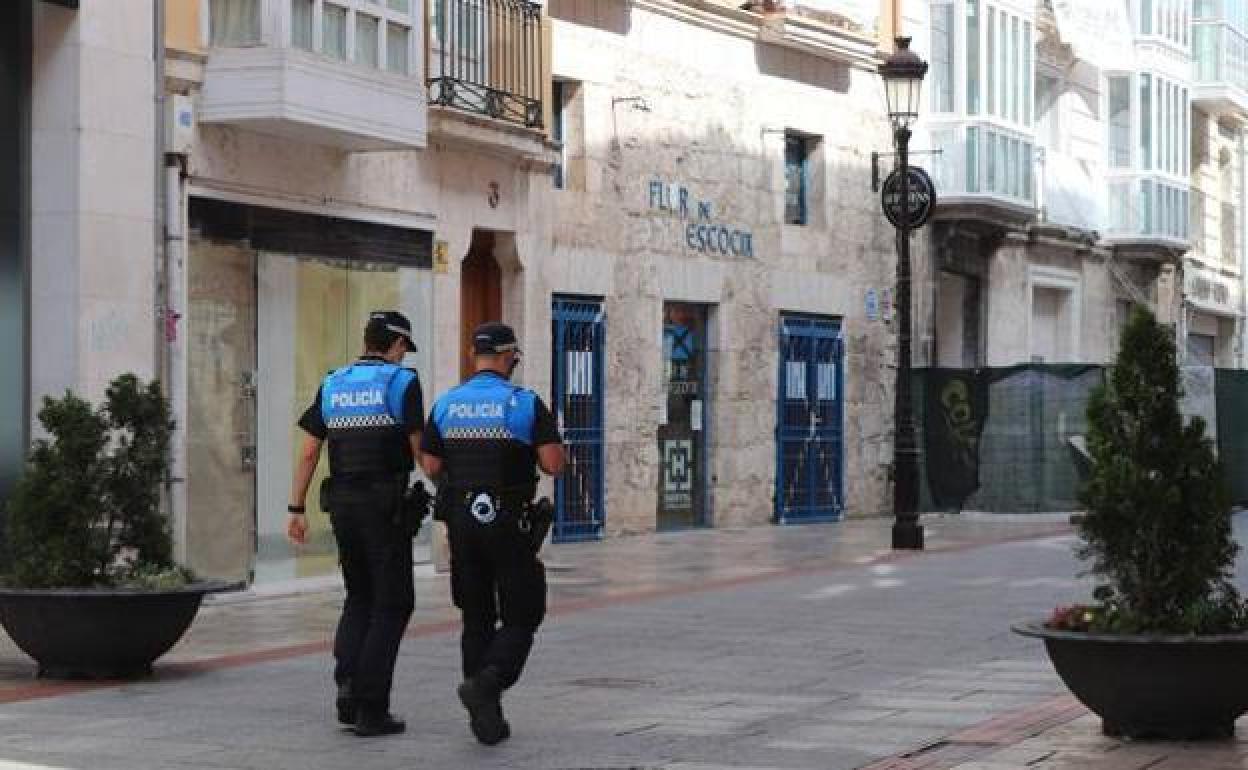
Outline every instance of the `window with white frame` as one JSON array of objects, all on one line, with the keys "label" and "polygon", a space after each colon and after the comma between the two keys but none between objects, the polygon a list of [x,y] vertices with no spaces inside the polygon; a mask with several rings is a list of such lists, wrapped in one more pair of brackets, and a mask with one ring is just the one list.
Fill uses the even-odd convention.
[{"label": "window with white frame", "polygon": [[477,84],[487,84],[490,79],[489,59],[487,55],[489,29],[484,2],[433,0],[430,10],[430,63],[431,77],[449,77]]},{"label": "window with white frame", "polygon": [[955,55],[957,49],[955,43],[955,8],[951,2],[934,2],[931,8],[931,109],[935,112],[953,112],[955,108]]},{"label": "window with white frame", "polygon": [[987,0],[931,0],[930,79],[930,99],[932,112],[962,112],[968,116],[987,116],[1018,127],[1027,128],[1033,124],[1035,107],[1033,94],[1035,30],[1030,18],[1017,12],[1012,6]]},{"label": "window with white frame", "polygon": [[1185,179],[1190,173],[1190,96],[1188,88],[1156,73],[1143,72],[1135,74],[1115,74],[1108,77],[1108,94],[1109,164],[1113,168],[1160,172]]},{"label": "window with white frame", "polygon": [[1061,132],[1061,103],[1064,84],[1059,76],[1046,72],[1037,72],[1034,112],[1036,123],[1036,136],[1038,144],[1054,151],[1062,151]]},{"label": "window with white frame", "polygon": [[262,37],[261,12],[261,0],[210,0],[208,7],[209,11],[208,40],[212,47],[239,47],[260,45]]},{"label": "window with white frame", "polygon": [[[373,69],[408,75],[413,57],[413,29],[412,0],[266,0],[288,8],[288,39],[278,43]],[[265,35],[262,14],[266,6],[265,0],[209,0],[209,40],[213,47],[238,47],[262,44]]]},{"label": "window with white frame", "polygon": [[1030,311],[1028,321],[1028,349],[1030,360],[1038,363],[1077,362],[1080,355],[1081,295],[1079,274],[1073,271],[1042,266],[1032,266],[1029,271],[1030,294],[1029,299]]},{"label": "window with white frame", "polygon": [[412,59],[413,31],[412,0],[286,0],[290,5],[290,42],[292,46],[366,67],[404,75],[409,74]]},{"label": "window with white frame", "polygon": [[1035,30],[1025,3],[996,0],[930,0],[930,69],[928,101],[933,119],[932,142],[949,146],[943,157],[937,158],[932,169],[937,182],[951,192],[1012,198],[1022,206],[1034,201],[1035,148],[1032,127],[1035,121]]},{"label": "window with white frame", "polygon": [[980,36],[981,26],[981,10],[979,0],[966,0],[966,38],[967,50],[966,73],[966,110],[968,115],[978,115],[981,109],[981,93],[980,84],[981,68],[980,64],[981,54]]},{"label": "window with white frame", "polygon": [[[979,72],[983,72],[983,113],[1020,126],[1032,125],[1033,34],[1031,21],[990,3],[982,3],[983,18],[972,23],[970,5],[979,6],[978,2],[968,2],[968,92],[978,92],[981,86]],[[972,67],[969,57],[978,56],[981,49],[983,59]],[[971,34],[983,37],[971,44]],[[980,9],[975,7],[976,17]]]},{"label": "window with white frame", "polygon": [[1109,165],[1114,168],[1131,168],[1131,80],[1130,76],[1111,76],[1108,80],[1109,154]]},{"label": "window with white frame", "polygon": [[1132,74],[1111,74],[1108,79],[1109,133],[1109,163],[1112,174],[1109,186],[1110,229],[1116,232],[1147,236],[1163,236],[1184,241],[1189,236],[1190,114],[1190,94],[1185,86],[1155,72],[1141,72]]},{"label": "window with white frame", "polygon": [[1191,11],[1191,0],[1133,0],[1132,7],[1137,33],[1142,36],[1160,37],[1177,46],[1187,48],[1191,43],[1190,31]]}]

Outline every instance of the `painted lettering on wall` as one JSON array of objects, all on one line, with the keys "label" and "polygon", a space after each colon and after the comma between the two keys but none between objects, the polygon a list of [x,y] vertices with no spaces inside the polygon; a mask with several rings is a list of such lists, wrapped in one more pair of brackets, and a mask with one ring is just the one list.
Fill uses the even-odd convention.
[{"label": "painted lettering on wall", "polygon": [[650,209],[669,213],[686,222],[684,232],[685,247],[699,253],[748,258],[754,258],[753,232],[736,227],[716,222],[713,202],[694,199],[687,187],[655,178],[649,183],[648,196]]}]

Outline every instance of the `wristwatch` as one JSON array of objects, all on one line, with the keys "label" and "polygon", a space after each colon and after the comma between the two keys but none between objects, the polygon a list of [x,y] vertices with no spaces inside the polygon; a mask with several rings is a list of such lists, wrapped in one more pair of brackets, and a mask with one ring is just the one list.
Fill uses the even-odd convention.
[{"label": "wristwatch", "polygon": [[306,506],[302,505],[288,505],[287,508],[288,513],[293,514],[306,514]]}]

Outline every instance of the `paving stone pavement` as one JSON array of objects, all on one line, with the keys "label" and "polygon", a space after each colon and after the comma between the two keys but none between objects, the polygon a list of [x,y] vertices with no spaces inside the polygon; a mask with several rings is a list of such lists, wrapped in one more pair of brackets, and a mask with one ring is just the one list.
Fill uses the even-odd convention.
[{"label": "paving stone pavement", "polygon": [[[1088,588],[1076,580],[1071,536],[1052,533],[1058,520],[980,522],[970,518],[930,521],[933,551],[896,558],[887,551],[887,521],[657,536],[551,550],[554,613],[541,631],[529,669],[505,703],[515,736],[498,748],[482,748],[471,739],[453,690],[459,678],[457,632],[444,598],[444,576],[421,579],[422,606],[401,653],[393,707],[409,719],[405,736],[362,740],[332,725],[327,639],[341,595],[332,590],[297,597],[226,601],[206,608],[192,635],[153,679],[56,695],[19,678],[24,662],[0,647],[11,680],[0,688],[0,742],[0,768],[117,768],[550,768],[564,770],[772,770],[861,768],[992,770],[1015,768],[1245,767],[1239,742],[1220,744],[1225,764],[1190,764],[1210,757],[1210,747],[1163,747],[1162,754],[1103,738],[1069,701],[1036,642],[1011,635],[1008,624],[1081,597]],[[1164,764],[1081,764],[1124,760]]]}]

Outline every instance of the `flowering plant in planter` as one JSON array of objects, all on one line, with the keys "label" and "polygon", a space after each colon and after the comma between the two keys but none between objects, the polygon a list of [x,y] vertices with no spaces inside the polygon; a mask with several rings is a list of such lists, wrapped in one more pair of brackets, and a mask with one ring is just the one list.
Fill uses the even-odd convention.
[{"label": "flowering plant in planter", "polygon": [[1234,559],[1240,547],[1232,540],[1229,495],[1203,420],[1198,416],[1185,423],[1179,409],[1180,385],[1173,334],[1144,309],[1137,307],[1123,332],[1120,351],[1104,385],[1093,392],[1088,408],[1091,473],[1080,494],[1087,513],[1075,519],[1082,541],[1077,554],[1090,565],[1089,573],[1100,580],[1093,593],[1096,605],[1059,608],[1045,625],[1052,629],[1115,633],[1214,634],[1248,630],[1248,609],[1231,582]]},{"label": "flowering plant in planter", "polygon": [[26,470],[6,508],[4,541],[7,551],[4,585],[15,588],[114,587],[160,589],[181,587],[193,579],[189,572],[173,563],[171,535],[160,507],[161,488],[169,469],[168,451],[173,425],[168,404],[157,382],[143,384],[131,373],[116,378],[107,389],[105,403],[98,409],[68,391],[62,398],[45,398],[38,418],[50,437],[34,442]]}]

